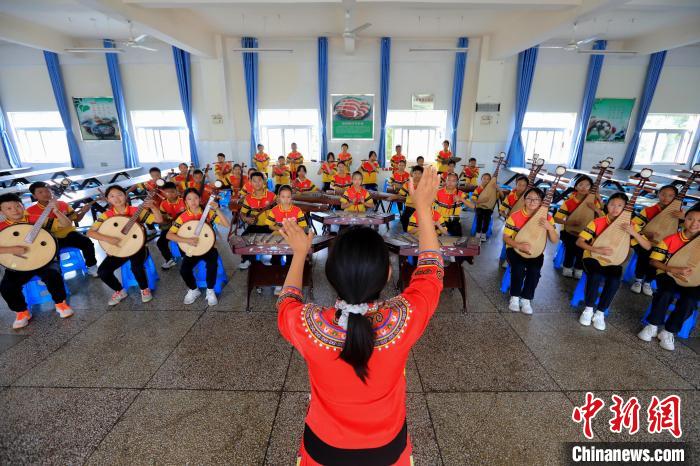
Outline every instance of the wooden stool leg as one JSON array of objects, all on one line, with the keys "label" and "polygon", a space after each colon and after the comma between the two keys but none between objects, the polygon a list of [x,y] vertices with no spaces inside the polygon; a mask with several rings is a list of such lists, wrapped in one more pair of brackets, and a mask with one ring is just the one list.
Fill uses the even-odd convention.
[{"label": "wooden stool leg", "polygon": [[455,265],[459,268],[460,286],[459,290],[462,296],[463,306],[462,313],[467,313],[468,308],[467,301],[467,289],[464,269],[462,266],[463,258],[457,258]]}]

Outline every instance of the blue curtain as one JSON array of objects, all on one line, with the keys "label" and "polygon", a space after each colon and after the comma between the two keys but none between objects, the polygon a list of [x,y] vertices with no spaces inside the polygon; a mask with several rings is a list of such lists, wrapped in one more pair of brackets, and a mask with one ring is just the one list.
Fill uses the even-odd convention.
[{"label": "blue curtain", "polygon": [[[249,53],[243,52],[243,56],[244,74],[248,109],[251,132],[250,135],[250,151],[251,165],[253,162],[253,157],[256,151],[256,145],[258,130],[257,107],[258,79],[258,53]],[[243,48],[258,48],[258,42],[256,38],[250,37],[242,37],[241,42]]]},{"label": "blue curtain", "polygon": [[[460,113],[467,56],[467,52],[457,52],[456,54],[454,71],[451,114],[450,127],[450,139],[452,152],[456,155],[457,139],[457,131]],[[457,40],[457,47],[462,48],[468,47],[468,38],[462,37]]]},{"label": "blue curtain", "polygon": [[195,137],[193,129],[192,108],[192,87],[191,64],[190,53],[174,46],[172,47],[181,103],[189,135],[191,162],[195,167],[199,167],[199,162]]},{"label": "blue curtain", "polygon": [[[572,154],[570,160],[570,166],[576,169],[581,169],[582,155],[587,132],[587,127],[595,97],[599,81],[604,59],[604,55],[591,55],[589,61],[588,72],[580,111],[578,116],[574,133],[574,142]],[[593,50],[605,50],[608,41],[602,40],[597,40],[593,46]]]},{"label": "blue curtain", "polygon": [[378,162],[382,168],[385,164],[386,156],[385,140],[386,132],[386,122],[388,109],[389,91],[390,69],[391,41],[391,37],[383,37],[381,40],[380,51],[381,57],[380,66],[381,70],[380,81],[380,135],[378,153]]},{"label": "blue curtain", "polygon": [[321,160],[326,160],[327,151],[327,130],[326,126],[327,120],[327,114],[328,76],[328,41],[327,37],[320,37],[317,39],[318,67],[318,82],[319,104],[320,128]]},{"label": "blue curtain", "polygon": [[691,167],[696,164],[700,164],[700,143],[698,143],[698,144],[693,162],[691,163]]},{"label": "blue curtain", "polygon": [[642,94],[640,98],[638,111],[630,139],[622,162],[619,168],[630,170],[633,166],[640,140],[640,132],[644,124],[650,108],[658,81],[665,61],[666,51],[663,51],[651,54]]},{"label": "blue curtain", "polygon": [[6,155],[7,159],[9,163],[12,168],[17,168],[22,166],[21,161],[17,153],[13,143],[7,131],[6,122],[4,116],[4,112],[0,104],[0,140],[1,140],[3,149]]},{"label": "blue curtain", "polygon": [[[118,120],[120,127],[125,168],[134,168],[139,166],[139,162],[137,152],[130,134],[129,122],[127,116],[127,112],[123,94],[121,78],[117,53],[105,53],[108,71]],[[114,42],[106,38],[103,42],[104,48],[114,48]]]},{"label": "blue curtain", "polygon": [[507,154],[508,165],[514,167],[520,167],[524,166],[524,149],[521,137],[521,132],[527,107],[536,65],[538,53],[538,47],[533,47],[519,53],[518,58],[516,89],[516,95],[513,132],[511,136]]},{"label": "blue curtain", "polygon": [[50,80],[55,98],[57,107],[61,117],[62,122],[64,126],[71,162],[72,168],[83,168],[84,166],[81,155],[80,150],[72,129],[69,107],[66,98],[65,90],[57,54],[53,52],[44,51],[44,55]]}]

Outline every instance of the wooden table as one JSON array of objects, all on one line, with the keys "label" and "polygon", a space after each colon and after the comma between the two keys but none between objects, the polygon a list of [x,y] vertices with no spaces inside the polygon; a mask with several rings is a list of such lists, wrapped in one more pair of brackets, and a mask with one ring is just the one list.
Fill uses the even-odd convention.
[{"label": "wooden table", "polygon": [[61,177],[67,177],[69,172],[75,170],[75,169],[69,166],[65,166],[61,167],[57,167],[11,174],[3,176],[0,176],[0,187],[6,187],[8,183],[10,187],[16,186],[18,184],[31,184],[30,178],[42,178],[46,175],[50,175],[51,180]]}]

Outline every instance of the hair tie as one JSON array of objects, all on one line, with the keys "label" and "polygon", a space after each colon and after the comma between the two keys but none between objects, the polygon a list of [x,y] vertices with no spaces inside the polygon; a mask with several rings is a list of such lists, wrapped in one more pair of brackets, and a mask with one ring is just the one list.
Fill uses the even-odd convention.
[{"label": "hair tie", "polygon": [[349,314],[354,314],[365,315],[370,308],[370,305],[367,303],[353,304],[349,304],[342,300],[337,300],[335,304],[335,308],[341,310],[341,314],[338,320],[338,325],[345,330],[347,329]]}]

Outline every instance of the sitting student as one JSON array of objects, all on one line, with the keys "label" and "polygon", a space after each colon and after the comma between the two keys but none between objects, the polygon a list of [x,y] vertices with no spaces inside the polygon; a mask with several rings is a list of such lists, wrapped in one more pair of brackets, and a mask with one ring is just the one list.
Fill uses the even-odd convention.
[{"label": "sitting student", "polygon": [[306,167],[304,165],[300,165],[297,169],[296,177],[293,182],[292,187],[294,191],[299,193],[308,192],[314,192],[318,190],[312,181],[306,177],[307,173]]},{"label": "sitting student", "polygon": [[[684,323],[692,314],[700,300],[700,286],[679,286],[671,276],[688,278],[698,266],[697,261],[693,267],[676,267],[667,265],[672,256],[694,239],[700,235],[700,205],[696,205],[686,212],[681,231],[666,237],[655,245],[650,256],[651,265],[659,271],[656,276],[657,290],[653,297],[650,312],[647,318],[648,323],[638,335],[640,339],[649,342],[654,337],[658,337],[662,348],[672,352],[675,348],[674,335],[680,331]],[[667,312],[676,295],[678,295],[674,309],[666,319]],[[659,326],[663,328],[658,332]]]},{"label": "sitting student", "polygon": [[130,193],[138,189],[150,192],[158,188],[157,181],[162,179],[162,174],[160,168],[156,167],[151,167],[149,170],[149,174],[151,177],[151,179],[147,181],[133,185],[127,189],[127,193]]},{"label": "sitting student", "polygon": [[423,167],[416,165],[411,169],[411,180],[408,181],[403,185],[398,194],[406,198],[405,207],[400,217],[400,222],[404,231],[408,231],[408,226],[411,215],[415,212],[413,205],[413,201],[410,196],[411,186],[415,188],[420,181],[423,174]]},{"label": "sitting student", "polygon": [[[291,221],[287,220],[281,233],[295,252],[282,293],[277,303],[279,329],[283,337],[295,347],[307,362],[310,376],[312,396],[305,423],[304,434],[296,464],[412,465],[412,449],[406,426],[405,378],[404,369],[412,347],[424,332],[437,306],[442,287],[443,265],[441,254],[435,253],[440,247],[433,229],[420,229],[417,267],[410,283],[401,295],[387,301],[380,299],[380,295],[390,277],[390,257],[382,237],[370,228],[349,228],[334,241],[326,262],[326,275],[338,298],[335,305],[327,308],[312,303],[304,304],[301,289],[306,258],[311,246],[311,237]],[[413,194],[420,223],[429,223],[431,218],[431,204],[438,186],[437,176],[431,169]],[[325,323],[319,326],[306,326],[305,320]]]},{"label": "sitting student", "polygon": [[377,155],[375,151],[369,151],[368,160],[363,160],[359,168],[360,173],[362,174],[363,180],[362,184],[365,189],[372,191],[378,191],[377,180],[377,175],[379,167],[379,163],[377,161]]},{"label": "sitting student", "polygon": [[[284,184],[279,191],[277,201],[277,205],[270,210],[267,219],[267,225],[275,234],[279,235],[285,219],[292,219],[302,228],[307,229],[308,227],[304,212],[297,206],[293,205],[292,200],[292,189],[288,186]],[[282,287],[276,286],[274,292],[275,295],[279,295]],[[291,261],[291,256],[287,255],[285,260],[288,265]]]},{"label": "sitting student", "polygon": [[273,165],[272,171],[273,175],[273,179],[275,184],[275,195],[281,186],[290,184],[290,169],[285,163],[285,156],[279,156],[277,164]]},{"label": "sitting student", "polygon": [[448,162],[453,156],[452,152],[449,150],[450,142],[446,140],[442,142],[443,148],[437,155],[436,158],[438,173],[442,173],[447,170],[447,166]]},{"label": "sitting student", "polygon": [[477,158],[471,157],[468,161],[468,165],[464,167],[462,175],[467,186],[473,186],[477,185],[479,178],[479,169],[477,166]]},{"label": "sitting student", "polygon": [[[634,248],[637,255],[637,260],[635,270],[635,280],[631,287],[632,292],[638,294],[641,292],[648,296],[652,296],[653,292],[651,283],[655,278],[657,269],[650,264],[650,258],[651,251],[647,251],[638,245]],[[631,220],[643,229],[654,217],[673,201],[675,197],[678,193],[678,189],[672,185],[666,185],[658,190],[658,203],[644,208]],[[673,212],[673,216],[678,219],[684,218],[685,213],[681,210]],[[655,243],[663,238],[655,238],[649,233],[648,239]]]},{"label": "sitting student", "polygon": [[448,176],[451,174],[455,174],[456,175],[455,171],[456,167],[456,163],[454,160],[450,160],[447,164],[447,168],[446,171],[442,172],[441,175],[441,186],[444,186]]},{"label": "sitting student", "polygon": [[328,152],[326,157],[326,161],[322,163],[317,173],[318,175],[322,175],[323,191],[326,192],[330,190],[332,181],[335,174],[337,165],[336,166],[335,156],[333,152]]},{"label": "sitting student", "polygon": [[[583,271],[583,255],[584,251],[576,245],[578,239],[578,235],[586,225],[572,225],[568,217],[577,209],[588,195],[593,185],[593,181],[588,175],[582,175],[576,181],[574,187],[574,191],[561,205],[556,212],[554,218],[555,223],[565,225],[560,234],[561,240],[565,247],[565,251],[563,263],[562,274],[565,277],[573,277],[577,279],[581,278]],[[601,217],[605,215],[598,197],[594,202],[588,202],[587,207],[594,211],[596,217]],[[567,231],[567,226],[571,231]]]},{"label": "sitting student", "polygon": [[[218,305],[218,300],[214,288],[216,283],[219,253],[215,245],[210,250],[200,256],[191,256],[183,255],[180,273],[188,289],[183,302],[187,305],[194,303],[201,293],[197,286],[194,274],[194,268],[199,262],[204,261],[206,269],[206,298],[209,306]],[[167,233],[167,239],[182,244],[197,246],[199,238],[195,237],[185,238],[177,234],[184,223],[191,221],[199,221],[203,214],[199,193],[194,188],[188,188],[183,195],[186,206],[186,210],[178,216]],[[214,198],[211,202],[211,208],[205,221],[211,226],[216,223],[226,228],[231,227],[228,218],[222,213],[217,202]]]},{"label": "sitting student", "polygon": [[[517,242],[515,238],[520,229],[527,223],[529,219],[541,206],[544,195],[543,191],[538,188],[531,188],[524,193],[524,208],[516,212],[512,212],[507,219],[503,233],[503,239],[506,245],[506,255],[511,272],[509,309],[514,312],[521,312],[528,315],[533,313],[531,302],[538,284],[544,259],[544,252],[535,258],[526,258],[518,254],[515,250],[519,250],[529,254],[532,246],[526,242]],[[558,242],[559,238],[551,216],[547,214],[547,219],[541,218],[539,222],[541,227],[546,230],[548,239],[552,243]]]},{"label": "sitting student", "polygon": [[[605,331],[604,311],[608,309],[620,285],[623,271],[622,265],[603,265],[597,259],[593,258],[591,253],[606,255],[612,255],[615,250],[611,247],[596,247],[592,245],[596,238],[623,212],[628,199],[624,193],[618,192],[609,197],[605,207],[606,215],[591,221],[579,235],[576,245],[584,250],[583,261],[583,266],[586,272],[585,308],[579,319],[581,325],[588,326],[593,323],[594,328]],[[642,229],[636,224],[624,224],[619,227],[631,235],[630,246],[640,245],[645,249],[651,249],[651,243],[638,232]],[[599,288],[602,281],[603,289],[599,296]]]},{"label": "sitting student", "polygon": [[405,170],[406,166],[406,160],[402,160],[397,163],[397,168],[393,171],[391,176],[389,180],[389,186],[394,192],[398,192],[401,188],[408,180],[410,178],[410,174]]},{"label": "sitting student", "polygon": [[201,195],[201,199],[202,205],[206,205],[210,197],[212,192],[216,189],[214,185],[209,183],[207,178],[202,170],[196,169],[193,173],[193,179],[187,185],[188,189],[191,188],[196,189]]},{"label": "sitting student", "polygon": [[344,142],[341,146],[341,150],[338,155],[338,161],[344,163],[349,173],[352,169],[352,164],[353,160],[352,155],[348,151],[349,146]]},{"label": "sitting student", "polygon": [[352,186],[345,190],[341,198],[341,207],[344,211],[355,212],[365,212],[366,208],[374,208],[374,201],[370,196],[368,191],[362,187],[362,174],[357,171],[352,174]]},{"label": "sitting student", "polygon": [[225,154],[221,153],[217,153],[217,161],[214,165],[214,170],[216,179],[220,181],[224,186],[228,186],[228,176],[232,169],[232,162],[225,160]]},{"label": "sitting student", "polygon": [[[19,329],[27,326],[31,316],[22,289],[34,276],[38,276],[45,284],[55,304],[56,311],[62,319],[73,315],[73,311],[66,301],[65,285],[61,274],[50,263],[38,269],[27,271],[21,271],[6,269],[0,285],[0,294],[7,303],[10,310],[16,313],[12,329]],[[33,224],[37,219],[32,220],[31,216],[26,212],[19,196],[11,193],[0,195],[0,211],[4,218],[0,223],[0,231],[15,224]],[[70,227],[73,223],[56,206],[55,201],[51,200],[46,207],[53,210],[54,220],[49,219],[44,227],[54,234],[60,229]],[[0,254],[11,254],[21,256],[27,253],[27,247],[21,245],[15,246],[0,246]]]},{"label": "sitting student", "polygon": [[[54,229],[49,227],[57,241],[58,253],[61,249],[72,247],[80,250],[85,260],[85,264],[88,268],[88,274],[93,277],[97,277],[97,263],[94,245],[92,241],[81,233],[77,232],[72,222],[80,222],[85,215],[90,209],[90,205],[85,205],[77,212],[72,209],[72,207],[63,201],[58,200],[54,202],[55,208],[63,213],[71,222],[69,226]],[[48,205],[53,197],[51,190],[45,182],[38,181],[31,184],[29,190],[37,202],[26,209],[26,211],[30,218],[31,223],[35,223]],[[51,213],[48,218],[51,223],[57,218],[55,214]]]},{"label": "sitting student", "polygon": [[[436,208],[435,203],[433,206],[432,221],[435,231],[439,235],[449,235],[444,218]],[[409,220],[407,232],[415,235],[419,227],[418,218],[416,212],[414,211]]]},{"label": "sitting student", "polygon": [[192,180],[191,179],[190,167],[186,163],[182,163],[178,164],[179,174],[175,175],[172,180],[176,185],[181,194],[186,188],[187,183]]},{"label": "sitting student", "polygon": [[519,174],[515,179],[515,188],[509,192],[500,194],[504,197],[499,207],[499,213],[503,218],[507,218],[510,213],[511,208],[514,206],[520,197],[528,188],[528,177]]},{"label": "sitting student", "polygon": [[469,207],[475,209],[475,213],[474,222],[476,222],[476,229],[475,233],[477,238],[479,238],[481,242],[485,242],[487,239],[487,234],[495,205],[490,209],[483,207],[481,207],[478,201],[480,195],[493,177],[488,173],[484,173],[481,177],[481,182],[472,193],[470,200],[465,201],[465,204]]},{"label": "sitting student", "polygon": [[424,167],[424,157],[422,156],[418,156],[416,160],[416,165],[422,167]]},{"label": "sitting student", "polygon": [[[394,171],[398,169],[398,164],[402,161],[406,162],[406,157],[402,152],[402,146],[400,145],[396,145],[395,147],[396,153],[391,157],[390,161],[390,165],[392,169]],[[404,166],[405,168],[405,164],[404,162]]]},{"label": "sitting student", "polygon": [[441,216],[442,221],[445,225],[450,236],[462,236],[462,228],[460,220],[460,213],[465,201],[465,194],[457,189],[458,175],[454,172],[448,174],[445,183],[445,187],[441,188],[437,193],[435,202],[436,210]]},{"label": "sitting student", "polygon": [[184,201],[179,195],[176,186],[173,182],[166,182],[161,189],[164,197],[159,206],[163,218],[163,222],[160,226],[161,231],[156,244],[165,261],[160,268],[168,270],[177,264],[173,257],[167,236],[170,226],[177,217],[187,209]]},{"label": "sitting student", "polygon": [[[244,183],[242,191],[243,195],[246,195],[251,193],[255,190],[254,189],[252,182],[252,174],[256,172],[256,169],[252,167],[248,169],[247,178],[246,182]],[[266,189],[268,187],[267,182],[265,182]],[[265,180],[267,180],[267,177],[265,177]]]},{"label": "sitting student", "polygon": [[[152,300],[152,294],[148,284],[145,268],[145,262],[148,256],[148,250],[145,244],[142,248],[130,257],[120,257],[107,255],[98,268],[98,274],[105,284],[114,290],[114,293],[108,301],[108,305],[112,306],[116,305],[128,296],[120,281],[115,277],[114,272],[129,260],[131,269],[141,291],[141,301],[146,303]],[[88,237],[118,246],[123,239],[103,234],[97,231],[107,219],[117,216],[133,216],[139,208],[127,204],[128,197],[125,190],[120,185],[112,185],[104,192],[110,207],[98,217],[87,233]],[[161,212],[151,200],[144,203],[144,208],[138,220],[139,224],[163,223],[163,218]]]},{"label": "sitting student", "polygon": [[346,166],[344,162],[338,162],[337,167],[337,173],[333,176],[333,180],[331,186],[332,190],[337,194],[341,194],[348,188],[352,185],[352,179],[351,175],[347,174],[346,170]]},{"label": "sitting student", "polygon": [[295,178],[297,169],[300,165],[304,163],[304,159],[301,153],[297,151],[297,144],[293,142],[291,145],[291,152],[287,156],[287,162],[289,165],[289,170],[291,174],[293,179]]},{"label": "sitting student", "polygon": [[262,173],[267,177],[269,172],[270,156],[264,152],[264,148],[263,144],[257,144],[257,151],[254,156],[254,160],[253,160],[256,170]]},{"label": "sitting student", "polygon": [[[267,217],[268,211],[274,207],[276,203],[276,198],[275,194],[267,190],[264,175],[257,171],[252,173],[251,178],[251,182],[253,186],[253,191],[245,196],[240,211],[241,219],[248,225],[242,235],[258,233],[270,233],[272,232],[267,223]],[[241,259],[241,263],[239,269],[244,270],[249,268],[256,256],[244,255]],[[262,260],[265,265],[269,265],[271,262]],[[274,261],[278,260],[280,256],[273,256]]]}]

